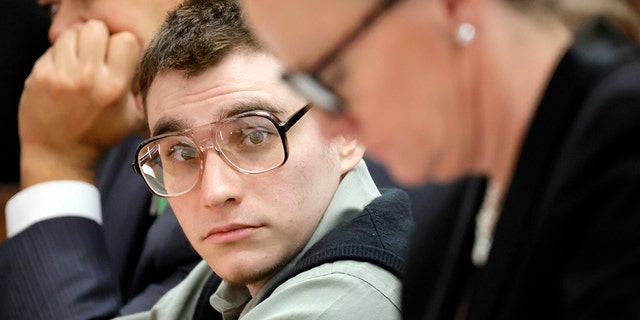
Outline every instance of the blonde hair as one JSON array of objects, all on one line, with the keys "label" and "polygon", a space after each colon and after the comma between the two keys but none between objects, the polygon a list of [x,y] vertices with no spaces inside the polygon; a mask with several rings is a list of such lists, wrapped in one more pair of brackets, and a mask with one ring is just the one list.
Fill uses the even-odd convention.
[{"label": "blonde hair", "polygon": [[550,16],[567,25],[572,29],[575,29],[581,25],[587,20],[594,17],[599,16],[607,18],[615,24],[632,39],[640,43],[640,17],[636,7],[630,6],[631,0],[522,0],[503,0],[519,11],[530,14],[532,13]]}]

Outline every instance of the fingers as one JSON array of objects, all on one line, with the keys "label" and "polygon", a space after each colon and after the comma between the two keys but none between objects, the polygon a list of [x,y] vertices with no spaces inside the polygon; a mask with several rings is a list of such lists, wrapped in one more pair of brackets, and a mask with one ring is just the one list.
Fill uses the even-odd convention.
[{"label": "fingers", "polygon": [[98,157],[90,156],[104,152],[107,148],[116,144],[139,127],[142,118],[134,103],[131,85],[141,50],[141,43],[130,33],[121,33],[110,35],[104,23],[97,21],[90,21],[84,24],[62,32],[55,43],[38,59],[25,83],[19,107],[19,124],[22,146],[36,146],[59,158],[74,158],[76,163],[85,162],[81,167],[90,167]]},{"label": "fingers", "polygon": [[60,78],[60,82],[66,83],[71,87],[78,89],[96,87],[97,93],[101,93],[98,86],[109,88],[103,86],[115,86],[107,89],[111,94],[107,97],[95,97],[100,98],[115,99],[118,92],[123,95],[122,91],[129,88],[135,72],[137,62],[141,53],[141,46],[133,34],[127,32],[123,32],[110,35],[106,26],[103,22],[96,20],[91,20],[78,27],[66,30],[61,33],[48,56],[51,60],[55,75]]},{"label": "fingers", "polygon": [[103,22],[96,20],[91,20],[76,28],[71,28],[62,32],[53,45],[54,53],[54,62],[59,63],[101,64],[105,62],[106,51],[110,37],[109,32],[106,26]]},{"label": "fingers", "polygon": [[109,39],[109,33],[107,28],[103,22],[93,20],[73,28],[69,28],[61,33],[51,48],[49,53],[52,65],[48,76],[51,83],[61,90],[83,90],[91,87],[91,83],[95,81],[95,78],[103,67],[105,58],[105,54]]},{"label": "fingers", "polygon": [[54,55],[52,46],[45,51],[45,52],[42,56],[38,58],[34,64],[30,73],[25,82],[25,86],[30,83],[34,81],[41,81],[41,78],[50,73],[52,69],[54,64],[53,59],[53,55]]},{"label": "fingers", "polygon": [[142,47],[133,34],[126,32],[122,32],[113,35],[109,44],[106,60],[106,64],[111,71],[115,74],[120,74],[124,76],[128,79],[133,79],[135,73],[137,68],[137,64],[141,54],[142,54]]},{"label": "fingers", "polygon": [[52,58],[51,56],[54,66],[74,66],[77,62],[77,58],[76,54],[77,50],[77,30],[70,29],[62,33],[52,47]]},{"label": "fingers", "polygon": [[109,32],[106,26],[103,22],[95,20],[90,20],[79,29],[77,36],[77,54],[79,63],[96,66],[103,64],[105,60],[105,55],[109,40]]}]

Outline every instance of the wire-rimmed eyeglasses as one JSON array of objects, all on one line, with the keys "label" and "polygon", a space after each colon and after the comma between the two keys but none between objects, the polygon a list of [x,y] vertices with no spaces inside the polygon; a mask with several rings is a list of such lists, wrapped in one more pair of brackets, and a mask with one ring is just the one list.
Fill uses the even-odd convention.
[{"label": "wire-rimmed eyeglasses", "polygon": [[257,174],[266,172],[282,166],[287,160],[289,153],[286,133],[312,107],[308,103],[286,121],[281,121],[274,115],[265,111],[250,111],[212,123],[182,131],[158,135],[144,141],[138,146],[135,159],[132,165],[134,171],[141,176],[151,192],[159,197],[173,197],[185,194],[194,188],[202,177],[206,151],[213,149],[234,169],[247,174]]}]

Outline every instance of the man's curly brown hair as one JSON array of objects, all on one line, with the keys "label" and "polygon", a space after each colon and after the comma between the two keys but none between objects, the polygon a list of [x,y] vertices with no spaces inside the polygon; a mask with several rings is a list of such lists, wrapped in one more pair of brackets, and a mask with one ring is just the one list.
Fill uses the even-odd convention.
[{"label": "man's curly brown hair", "polygon": [[241,10],[235,0],[187,0],[168,14],[161,28],[151,41],[143,56],[139,65],[138,76],[139,89],[144,102],[150,86],[159,74],[169,71],[182,71],[186,77],[195,76],[211,67],[216,65],[231,53],[243,50],[250,52],[258,52],[264,50],[243,22]]}]

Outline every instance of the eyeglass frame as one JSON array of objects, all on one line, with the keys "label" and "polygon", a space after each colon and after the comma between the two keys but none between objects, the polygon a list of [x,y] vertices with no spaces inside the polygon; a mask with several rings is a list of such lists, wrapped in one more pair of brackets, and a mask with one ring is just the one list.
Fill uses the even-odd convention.
[{"label": "eyeglass frame", "polygon": [[[204,170],[205,151],[212,149],[223,159],[225,163],[234,169],[242,173],[249,174],[258,174],[267,172],[281,167],[287,162],[289,155],[289,147],[286,133],[311,109],[312,103],[308,103],[300,109],[285,121],[281,121],[278,117],[267,111],[249,111],[221,120],[210,123],[200,126],[183,130],[178,132],[170,132],[146,139],[139,144],[136,150],[135,158],[131,165],[134,172],[141,177],[149,191],[153,194],[160,197],[167,198],[176,197],[188,193],[201,181]],[[198,178],[191,187],[184,191],[175,194],[167,195],[162,194],[156,191],[145,178],[141,168],[139,153],[145,147],[154,142],[168,137],[179,136],[184,136],[188,137],[196,129],[201,127],[212,126],[229,119],[236,119],[250,116],[256,116],[265,118],[275,125],[283,145],[284,157],[280,164],[271,168],[265,170],[254,172],[241,168],[230,160],[224,153],[215,138],[211,138],[214,142],[212,148],[203,148],[199,146],[195,140],[198,150],[200,165]]]},{"label": "eyeglass frame", "polygon": [[316,105],[324,110],[337,115],[344,114],[345,110],[343,103],[344,100],[330,86],[319,78],[324,69],[337,60],[343,52],[349,48],[356,40],[386,12],[395,4],[401,0],[384,0],[363,18],[360,24],[349,32],[338,41],[334,47],[328,51],[307,71],[285,71],[281,76],[282,80],[290,87]]}]

